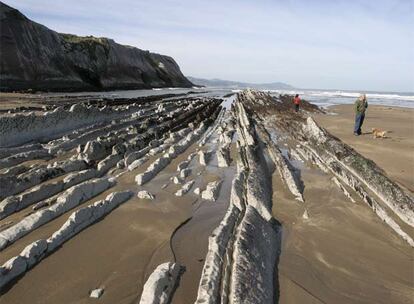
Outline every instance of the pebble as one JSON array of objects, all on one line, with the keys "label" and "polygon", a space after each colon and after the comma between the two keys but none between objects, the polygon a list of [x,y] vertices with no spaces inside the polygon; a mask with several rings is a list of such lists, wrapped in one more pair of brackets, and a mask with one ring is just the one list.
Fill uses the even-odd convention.
[{"label": "pebble", "polygon": [[146,199],[153,200],[155,198],[154,195],[149,192],[145,190],[142,190],[137,193],[137,197],[141,199]]},{"label": "pebble", "polygon": [[104,289],[100,288],[96,289],[95,289],[90,292],[90,298],[96,298],[96,299],[101,297],[104,291]]}]

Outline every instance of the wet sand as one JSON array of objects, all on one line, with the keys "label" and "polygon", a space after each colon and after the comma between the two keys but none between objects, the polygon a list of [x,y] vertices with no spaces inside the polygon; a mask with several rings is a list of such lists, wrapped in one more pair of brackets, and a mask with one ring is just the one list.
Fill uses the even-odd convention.
[{"label": "wet sand", "polygon": [[[171,303],[194,303],[207,249],[209,235],[222,219],[229,202],[231,182],[235,169],[235,162],[228,168],[217,168],[217,160],[214,156],[207,167],[198,165],[198,156],[194,157],[190,165],[192,171],[186,182],[194,178],[195,182],[189,193],[182,197],[177,197],[173,194],[182,186],[170,182],[170,177],[177,174],[177,164],[186,159],[198,146],[194,144],[176,158],[153,179],[142,187],[138,187],[134,181],[135,175],[144,171],[159,155],[150,158],[144,165],[119,177],[117,185],[58,218],[40,227],[4,250],[0,259],[1,264],[19,252],[29,243],[40,238],[45,238],[58,229],[73,211],[105,197],[110,192],[131,189],[136,193],[141,188],[154,193],[156,197],[154,201],[139,200],[136,196],[120,206],[100,221],[81,232],[27,273],[14,284],[8,292],[0,297],[0,303],[94,303],[98,300],[88,298],[89,290],[100,287],[105,288],[105,293],[98,301],[102,303],[136,303],[141,295],[143,285],[153,270],[162,262],[175,261],[186,267]],[[295,200],[282,182],[277,172],[273,172],[273,215],[282,225],[283,232],[282,249],[278,266],[279,304],[312,303],[414,303],[414,251],[377,217],[367,205],[357,198],[356,203],[351,203],[331,180],[331,176],[308,164],[300,167],[301,177],[305,185],[305,204]],[[413,110],[370,106],[363,131],[381,124],[381,128],[392,131],[387,139],[375,141],[369,133],[357,138],[352,135],[353,116],[351,106],[337,106],[329,109],[339,115],[314,115],[321,125],[365,156],[372,159],[395,180],[408,188],[413,189],[413,155],[414,139]],[[220,178],[224,181],[217,202],[205,202],[191,192],[197,187],[204,188],[207,183]],[[215,143],[209,142],[203,149],[216,150]],[[301,218],[305,208],[309,214],[309,220]],[[14,216],[18,217],[28,211],[29,207]],[[234,143],[231,150],[234,161],[235,147]],[[167,183],[167,188],[160,187]]]},{"label": "wet sand", "polygon": [[[328,175],[312,165],[306,164],[301,168],[301,177],[305,185],[304,193],[305,203],[298,202],[288,192],[277,174],[273,174],[273,215],[282,223],[283,231],[282,250],[278,267],[280,297],[279,304],[307,303],[413,303],[414,295],[414,250],[381,221],[359,197],[353,197],[357,201],[353,204],[333,182]],[[353,119],[352,106],[342,105],[329,108],[334,115],[313,114],[319,124],[363,155],[373,160],[388,173],[392,179],[412,190],[413,182],[414,110],[410,109],[370,106],[363,129],[364,135],[357,137],[352,135]],[[370,131],[373,126],[391,131],[386,139],[373,139]],[[309,219],[302,218],[305,208],[308,212]],[[413,236],[413,228],[408,233]]]},{"label": "wet sand", "polygon": [[[194,145],[175,159],[154,179],[141,188],[157,194],[154,201],[141,200],[135,197],[120,206],[99,222],[89,227],[64,244],[61,248],[46,258],[17,282],[9,291],[0,297],[0,303],[27,303],[29,299],[33,303],[91,303],[95,301],[88,297],[89,290],[103,286],[106,292],[99,302],[104,303],[130,303],[136,301],[141,293],[141,289],[151,272],[161,263],[174,260],[169,244],[171,235],[180,224],[190,218],[196,195],[187,195],[179,198],[172,194],[180,187],[173,184],[161,191],[160,186],[169,181],[171,174],[176,173],[176,165],[196,149]],[[20,252],[28,244],[37,239],[47,237],[59,227],[74,210],[103,198],[111,192],[129,189],[139,190],[134,181],[135,175],[143,171],[157,157],[153,157],[143,166],[120,177],[117,185],[107,190],[93,199],[70,211],[67,216],[63,216],[37,229],[1,252],[3,261]],[[41,285],[32,283],[42,281]],[[65,284],[56,284],[64,280]]]},{"label": "wet sand", "polygon": [[[232,180],[235,172],[235,167],[217,168],[213,176],[209,171],[202,176],[201,190],[205,188],[207,182],[218,180],[222,180],[221,190],[218,199],[214,202],[198,199],[194,209],[192,217],[190,221],[178,229],[171,241],[172,247],[178,262],[186,267],[186,271],[183,274],[180,280],[180,286],[175,293],[172,302],[174,304],[186,304],[194,303],[197,297],[198,287],[208,247],[208,239],[212,232],[220,223],[228,207]],[[214,177],[209,180],[209,176]],[[196,184],[193,189],[197,186]]]},{"label": "wet sand", "polygon": [[[315,168],[302,170],[302,178],[306,186],[304,193],[305,203],[297,202],[286,190],[278,175],[273,174],[273,214],[282,223],[283,229],[282,249],[278,269],[280,297],[279,304],[306,303],[411,303],[414,296],[414,250],[404,242],[390,229],[361,201],[354,203],[350,202],[331,180],[329,176]],[[306,207],[310,216],[308,220],[301,218]]]},{"label": "wet sand", "polygon": [[[140,187],[134,182],[135,175],[144,171],[160,154],[152,157],[140,167],[119,177],[116,185],[54,220],[38,228],[2,251],[1,263],[20,253],[23,248],[35,240],[48,237],[61,226],[72,212],[105,197],[111,192],[131,189],[136,192],[141,188],[155,194],[155,201],[141,200],[134,197],[107,215],[104,219],[82,231],[28,272],[5,293],[0,298],[0,303],[25,303],[29,301],[36,303],[94,303],[88,296],[89,290],[100,287],[105,289],[104,295],[98,300],[102,303],[135,303],[139,298],[144,284],[152,272],[159,264],[169,261],[176,261],[186,267],[174,298],[174,303],[192,303],[195,299],[208,244],[208,237],[221,220],[227,208],[231,183],[235,168],[217,168],[217,160],[214,153],[207,167],[198,165],[198,156],[194,157],[189,167],[192,169],[191,175],[184,180],[188,181],[192,179],[196,181],[189,193],[182,197],[177,197],[173,194],[183,186],[171,182],[170,177],[177,174],[177,165],[184,160],[199,147],[195,143],[176,158],[151,181]],[[197,187],[204,189],[207,183],[224,178],[223,190],[215,203],[202,200],[191,192]],[[17,217],[27,211],[29,207],[14,215]],[[216,144],[208,143],[209,149],[215,148]],[[163,184],[169,184],[165,189],[160,189]],[[42,281],[41,285],[32,282]],[[57,284],[63,280],[65,284]]]},{"label": "wet sand", "polygon": [[[366,157],[371,159],[379,166],[395,181],[414,192],[414,109],[371,105],[367,109],[365,120],[362,129],[363,134],[360,136],[353,136],[354,114],[352,105],[339,105],[331,107],[327,110],[335,115],[314,114],[313,116],[320,125],[349,145]],[[377,128],[388,131],[386,139],[374,139],[372,134],[371,128]]]}]

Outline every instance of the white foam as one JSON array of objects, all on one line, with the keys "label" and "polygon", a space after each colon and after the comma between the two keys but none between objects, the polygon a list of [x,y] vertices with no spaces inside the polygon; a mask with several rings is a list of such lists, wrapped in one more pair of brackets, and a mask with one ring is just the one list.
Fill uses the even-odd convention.
[{"label": "white foam", "polygon": [[377,105],[392,106],[414,108],[414,93],[398,93],[372,92],[368,93],[363,91],[358,92],[348,91],[341,91],[305,90],[269,90],[270,93],[277,94],[287,94],[291,95],[295,94],[299,94],[302,98],[322,107],[326,107],[338,104],[352,104],[361,93],[365,93],[369,104]]}]

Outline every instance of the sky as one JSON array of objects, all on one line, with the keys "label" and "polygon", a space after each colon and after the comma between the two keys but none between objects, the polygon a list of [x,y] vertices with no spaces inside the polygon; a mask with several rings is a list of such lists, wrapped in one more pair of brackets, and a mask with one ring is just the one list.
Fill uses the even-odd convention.
[{"label": "sky", "polygon": [[214,78],[257,83],[281,81],[302,88],[391,91],[414,92],[414,0],[217,0],[112,0],[4,0],[6,4],[18,9],[29,18],[59,32],[112,38],[117,42],[172,56],[177,62],[185,75],[204,78]]}]

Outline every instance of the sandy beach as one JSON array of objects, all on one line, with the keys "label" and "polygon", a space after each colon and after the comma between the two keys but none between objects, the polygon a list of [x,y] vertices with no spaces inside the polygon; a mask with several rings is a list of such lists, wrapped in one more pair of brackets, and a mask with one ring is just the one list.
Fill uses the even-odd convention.
[{"label": "sandy beach", "polygon": [[[23,303],[30,300],[36,303],[91,303],[95,300],[89,298],[89,291],[94,288],[104,288],[106,295],[99,300],[103,303],[130,303],[139,300],[145,282],[159,264],[170,261],[176,261],[187,268],[181,279],[180,287],[174,299],[176,303],[195,301],[198,282],[207,250],[208,237],[220,222],[228,206],[231,184],[235,169],[233,165],[227,169],[217,168],[217,160],[212,158],[208,166],[200,166],[194,155],[200,148],[197,144],[193,144],[178,155],[154,180],[142,187],[137,187],[134,177],[146,171],[150,165],[162,155],[163,150],[150,157],[137,168],[126,172],[117,179],[117,184],[75,208],[73,211],[84,208],[114,192],[140,188],[155,194],[155,199],[151,201],[134,197],[97,223],[62,246],[53,254],[4,291],[0,298],[0,303]],[[0,264],[5,264],[8,260],[22,252],[24,248],[36,240],[48,237],[65,223],[70,213],[51,221],[13,243],[1,252]],[[192,190],[198,187],[205,190],[207,184],[213,181],[223,180],[225,187],[215,203],[202,200],[191,191],[187,195],[178,197],[174,194],[180,189],[185,180],[195,180]],[[0,220],[0,233],[33,213],[30,206]],[[52,166],[55,161],[67,160],[74,155],[73,150],[47,160],[37,159],[21,162],[20,166],[39,166],[48,164]],[[191,174],[177,185],[170,180],[179,174],[176,167],[191,155],[189,168]],[[212,139],[202,149],[216,150],[217,135],[213,134]],[[44,181],[43,185],[64,180],[67,174]],[[113,168],[111,177],[124,170]],[[2,174],[8,169],[4,167]],[[33,282],[41,282],[40,286]]]},{"label": "sandy beach", "polygon": [[[21,254],[24,248],[39,239],[46,239],[61,227],[73,211],[81,210],[114,192],[146,190],[156,195],[153,201],[138,199],[135,195],[103,218],[77,234],[9,284],[0,297],[0,303],[95,303],[88,295],[93,288],[104,288],[100,303],[137,303],[143,292],[144,284],[161,263],[174,262],[183,266],[178,285],[171,298],[171,304],[189,304],[200,300],[201,278],[211,265],[208,256],[216,246],[209,247],[209,241],[219,225],[225,225],[223,218],[235,201],[233,184],[242,160],[249,159],[245,166],[263,166],[261,159],[266,159],[266,169],[261,174],[273,182],[269,190],[265,183],[255,184],[252,191],[260,191],[243,199],[258,214],[267,208],[272,217],[270,227],[264,226],[243,240],[252,244],[237,254],[250,254],[259,250],[259,262],[252,261],[243,267],[253,267],[243,275],[259,277],[267,272],[275,281],[264,287],[253,287],[250,292],[257,293],[271,291],[276,302],[282,304],[307,303],[409,303],[414,295],[413,248],[379,218],[367,204],[346,184],[350,197],[346,196],[333,180],[332,172],[324,171],[310,159],[297,158],[300,142],[283,127],[285,121],[303,124],[310,113],[319,125],[364,156],[375,161],[388,177],[411,194],[413,187],[413,119],[414,109],[369,106],[362,137],[352,136],[353,116],[352,107],[348,105],[330,107],[327,114],[311,112],[295,114],[284,104],[274,116],[272,105],[260,105],[257,115],[268,115],[263,126],[272,134],[278,134],[268,143],[260,133],[252,133],[259,145],[250,152],[240,152],[240,144],[244,139],[247,128],[235,131],[231,108],[218,118],[209,138],[203,145],[194,143],[179,154],[149,182],[142,186],[137,185],[135,178],[150,168],[165,151],[161,150],[147,158],[137,168],[125,171],[114,166],[105,176],[116,178],[116,185],[81,203],[72,210],[35,229],[1,251],[0,264],[7,265],[7,261]],[[224,273],[216,272],[220,280],[225,280],[219,292],[220,297],[227,297],[226,289],[231,287],[231,275],[235,283],[240,279],[239,274],[225,273],[227,267],[238,267],[231,256],[242,227],[228,230],[230,243],[221,247],[228,251],[220,259]],[[0,172],[7,177],[7,170],[22,166],[26,170],[35,169],[45,165],[56,166],[56,161],[66,161],[85,156],[71,147],[66,152],[23,161],[19,165],[5,166]],[[279,148],[289,165],[286,169],[299,179],[298,190],[303,201],[297,200],[286,180],[286,172],[278,171],[269,149],[272,144]],[[1,219],[0,234],[17,224],[33,212],[30,205]],[[213,181],[223,182],[215,202],[204,199],[192,191],[196,188],[204,189]],[[230,159],[227,167],[220,167],[217,151],[232,131],[228,148]],[[177,166],[189,159],[189,175],[179,184],[172,183],[172,178],[178,175]],[[68,137],[48,142],[52,146],[82,138],[90,129],[81,129]],[[222,103],[226,104],[238,99],[251,106],[263,95],[251,92],[248,98],[241,94]],[[387,207],[386,211],[404,230],[410,238],[414,238],[414,230],[400,219]],[[372,139],[370,127],[378,127],[389,131],[386,139]],[[268,267],[258,267],[262,257],[269,252],[277,255],[276,263],[268,260]],[[190,192],[182,196],[175,195],[184,182],[195,180]],[[273,228],[277,233],[262,253],[260,247]],[[40,185],[62,182],[68,173],[42,181]],[[210,152],[210,158],[207,165],[202,165],[198,151]],[[270,205],[258,207],[264,193],[269,193]],[[104,124],[92,128],[93,135],[108,126]],[[177,99],[170,110],[182,105]],[[246,227],[256,227],[258,218]],[[155,115],[150,102],[148,109],[151,115]],[[235,222],[241,225],[245,219],[241,217]],[[251,122],[257,123],[257,118],[250,117]],[[128,126],[120,132],[130,132]],[[255,157],[244,153],[258,153]],[[307,111],[318,111],[310,106]],[[165,100],[155,101],[157,106]],[[186,102],[196,102],[190,97]],[[257,176],[249,181],[256,182]],[[29,187],[27,192],[37,188]]]},{"label": "sandy beach", "polygon": [[[76,1],[33,1],[0,0],[0,304],[414,304],[414,92],[413,81],[414,59],[412,35],[413,1],[130,1]],[[354,134],[355,109],[358,113],[358,134]],[[361,134],[362,111],[366,110]]]},{"label": "sandy beach", "polygon": [[[352,105],[340,105],[328,107],[328,115],[324,115],[318,114],[314,115],[315,119],[323,127],[362,154],[375,162],[394,180],[414,192],[414,109],[398,107],[394,107],[370,105],[367,110],[365,120],[362,129],[362,135],[358,137],[353,136],[354,114]],[[377,128],[388,131],[385,139],[374,139],[372,133],[372,128]]]},{"label": "sandy beach", "polygon": [[[303,206],[289,202],[289,195],[283,189],[283,184],[279,178],[274,176],[274,198],[273,215],[281,221],[284,228],[284,237],[279,265],[280,303],[411,303],[414,296],[414,287],[413,249],[404,244],[359,200],[352,204],[342,193],[335,192],[336,187],[326,175],[313,169],[302,169],[302,177],[306,185],[304,193],[306,199],[307,209],[311,222],[305,223],[300,218],[304,211]],[[414,109],[396,108],[378,106],[370,106],[367,114],[362,136],[353,136],[353,107],[349,105],[341,105],[328,108],[329,114],[314,114],[316,121],[322,126],[365,156],[375,161],[394,180],[412,190],[413,185]],[[373,139],[370,131],[370,127],[378,127],[390,131],[386,139]],[[414,236],[414,230],[410,227],[410,233]]]}]

